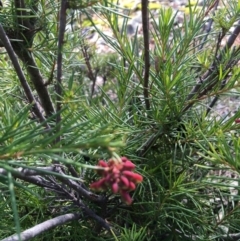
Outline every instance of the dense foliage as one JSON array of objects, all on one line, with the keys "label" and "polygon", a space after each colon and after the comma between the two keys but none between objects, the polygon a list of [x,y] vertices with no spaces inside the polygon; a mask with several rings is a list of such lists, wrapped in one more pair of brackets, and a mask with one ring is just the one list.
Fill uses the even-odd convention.
[{"label": "dense foliage", "polygon": [[[230,115],[221,115],[216,107],[219,102],[227,104],[229,97],[238,99],[240,71],[238,67],[240,52],[238,35],[240,31],[240,1],[226,1],[210,0],[202,1],[201,7],[191,1],[184,7],[185,14],[181,24],[176,21],[178,13],[169,8],[160,8],[159,4],[144,0],[136,7],[141,13],[141,24],[132,30],[130,25],[131,11],[127,11],[117,1],[49,0],[5,0],[0,15],[0,77],[0,220],[0,239],[5,240],[112,240],[126,241],[163,240],[240,240],[239,145],[239,112],[235,109]],[[97,35],[97,40],[92,41],[91,34]],[[100,46],[105,46],[104,51],[100,51]]]}]

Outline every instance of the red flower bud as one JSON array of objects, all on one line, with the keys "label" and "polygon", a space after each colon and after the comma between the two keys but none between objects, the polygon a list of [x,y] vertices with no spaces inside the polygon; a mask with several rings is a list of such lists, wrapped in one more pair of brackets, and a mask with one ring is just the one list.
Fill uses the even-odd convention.
[{"label": "red flower bud", "polygon": [[121,157],[122,162],[125,162],[130,160],[126,157]]},{"label": "red flower bud", "polygon": [[109,182],[111,182],[112,177],[111,174],[107,173],[106,174],[104,179],[106,183]]},{"label": "red flower bud", "polygon": [[121,171],[116,167],[113,167],[112,169],[112,173],[117,174]]},{"label": "red flower bud", "polygon": [[92,189],[100,190],[104,190],[106,187],[105,181],[106,182],[105,178],[103,178],[91,184],[90,187]]},{"label": "red flower bud", "polygon": [[130,161],[127,160],[124,164],[123,167],[123,169],[131,171],[135,169],[135,165]]},{"label": "red flower bud", "polygon": [[133,201],[131,197],[127,191],[121,190],[120,195],[121,193],[122,200],[128,205],[130,205],[132,202]]},{"label": "red flower bud", "polygon": [[110,167],[111,166],[115,166],[115,164],[116,164],[114,160],[110,159],[108,162],[108,166]]},{"label": "red flower bud", "polygon": [[129,187],[129,182],[128,178],[124,177],[126,176],[121,175],[120,178],[122,185],[123,188],[126,189]]},{"label": "red flower bud", "polygon": [[136,186],[131,180],[129,183],[129,191],[135,190]]},{"label": "red flower bud", "polygon": [[98,165],[101,167],[108,167],[107,163],[103,160],[99,160]]},{"label": "red flower bud", "polygon": [[142,176],[136,173],[131,172],[131,171],[126,170],[121,173],[123,174],[127,177],[132,179],[131,180],[137,183],[138,183],[142,182],[143,178]]},{"label": "red flower bud", "polygon": [[112,184],[112,192],[116,194],[119,190],[118,182],[117,184],[116,182]]}]

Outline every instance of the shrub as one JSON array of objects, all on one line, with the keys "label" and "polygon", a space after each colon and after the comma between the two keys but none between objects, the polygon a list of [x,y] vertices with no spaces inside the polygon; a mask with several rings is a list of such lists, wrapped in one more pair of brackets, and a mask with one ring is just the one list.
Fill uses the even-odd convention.
[{"label": "shrub", "polygon": [[[239,223],[239,142],[238,133],[240,116],[236,105],[229,115],[220,114],[221,104],[226,109],[237,103],[239,84],[238,64],[240,55],[238,43],[240,6],[238,1],[204,1],[201,6],[190,1],[183,9],[186,15],[181,15],[170,8],[164,8],[143,0],[128,12],[115,1],[52,1],[21,1],[4,2],[0,18],[0,45],[6,48],[1,50],[1,100],[0,173],[1,197],[0,202],[2,223],[0,237],[4,240],[79,240],[187,240],[236,240],[240,238]],[[141,25],[138,18],[131,18],[134,10],[141,12]],[[96,42],[91,42],[90,34],[96,34]],[[100,47],[106,48],[109,53],[102,53]],[[99,182],[96,172],[103,176]],[[177,21],[182,16],[182,22]]]}]

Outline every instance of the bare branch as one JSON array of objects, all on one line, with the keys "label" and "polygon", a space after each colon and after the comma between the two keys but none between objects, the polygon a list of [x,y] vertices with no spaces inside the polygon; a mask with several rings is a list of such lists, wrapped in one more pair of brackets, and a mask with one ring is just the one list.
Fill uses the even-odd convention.
[{"label": "bare branch", "polygon": [[[27,176],[35,176],[39,175],[39,174],[47,171],[50,172],[54,172],[56,168],[54,167],[56,166],[51,166],[47,167],[37,167],[36,169],[24,168],[20,167],[15,170]],[[0,169],[0,174],[3,173],[4,173],[2,169]]]},{"label": "bare branch", "polygon": [[47,188],[54,189],[54,186],[49,182],[47,180],[40,176],[29,176],[24,173],[21,172],[12,168],[9,170],[7,170],[0,168],[0,174],[3,175],[7,175],[8,171],[11,171],[12,175],[14,178],[18,178],[25,181],[36,185],[42,187]]},{"label": "bare branch", "polygon": [[[41,223],[31,228],[24,231],[20,234],[21,240],[22,241],[26,241],[31,239],[42,233],[46,232],[46,231],[59,226],[62,225],[66,224],[66,223],[74,220],[78,220],[81,216],[83,214],[79,213],[68,213],[54,218]],[[19,238],[18,234],[15,234],[11,236],[1,240],[2,241],[18,241],[19,239]]]}]

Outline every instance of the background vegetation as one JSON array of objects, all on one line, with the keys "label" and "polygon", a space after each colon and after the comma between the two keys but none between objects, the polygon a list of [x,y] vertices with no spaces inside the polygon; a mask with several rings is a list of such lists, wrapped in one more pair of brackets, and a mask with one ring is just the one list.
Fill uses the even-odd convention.
[{"label": "background vegetation", "polygon": [[[142,12],[142,24],[132,32],[128,32],[131,12],[126,12],[116,1],[16,0],[4,1],[0,17],[0,43],[1,47],[0,72],[0,211],[0,236],[1,240],[131,240],[240,240],[239,147],[239,123],[240,114],[237,110],[229,115],[221,115],[215,107],[219,101],[227,100],[227,96],[238,98],[240,72],[238,66],[240,51],[238,44],[240,9],[240,1],[205,0],[200,8],[197,3],[189,2],[185,7],[186,14],[181,25],[176,22],[177,14],[170,8],[165,9],[143,0],[137,8]],[[89,184],[99,179],[95,171],[98,160],[127,156],[136,166],[136,171],[145,178],[131,194],[134,200],[133,205],[126,205],[118,194],[107,191],[97,193],[89,188]],[[99,52],[98,46],[89,40],[93,30],[108,48],[106,52]]]}]

